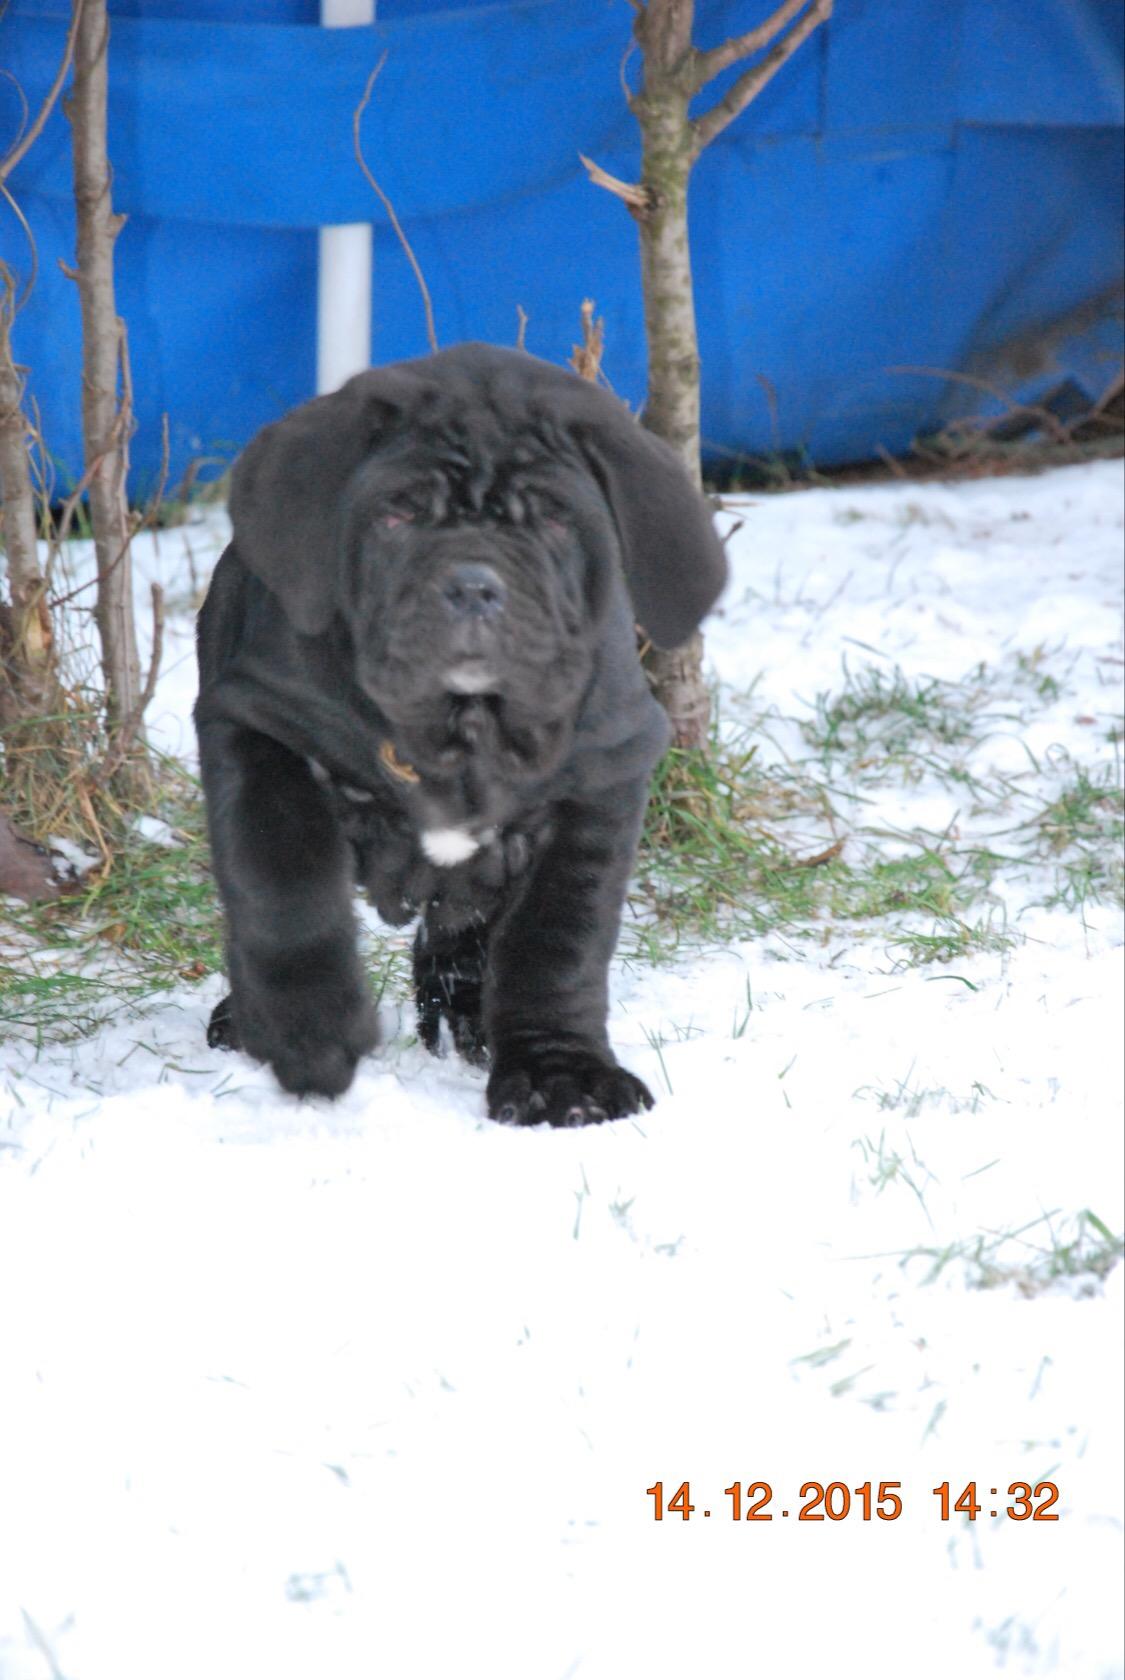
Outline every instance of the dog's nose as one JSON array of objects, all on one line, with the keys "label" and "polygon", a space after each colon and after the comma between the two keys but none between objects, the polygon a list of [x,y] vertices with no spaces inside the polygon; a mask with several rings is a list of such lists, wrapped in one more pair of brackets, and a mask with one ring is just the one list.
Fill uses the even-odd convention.
[{"label": "dog's nose", "polygon": [[506,599],[506,587],[496,572],[488,566],[480,563],[463,563],[451,569],[442,581],[441,594],[454,618],[495,619],[503,610]]}]

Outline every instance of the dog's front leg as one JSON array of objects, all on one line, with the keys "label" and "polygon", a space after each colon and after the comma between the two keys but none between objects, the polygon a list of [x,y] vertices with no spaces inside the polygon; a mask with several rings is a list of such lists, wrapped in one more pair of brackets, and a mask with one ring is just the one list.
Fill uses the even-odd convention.
[{"label": "dog's front leg", "polygon": [[338,1095],[350,1085],[358,1058],[376,1044],[375,1011],[357,955],[350,850],[328,803],[304,759],[256,730],[222,721],[200,727],[200,753],[215,871],[226,913],[230,995],[215,1008],[208,1042],[238,1048],[271,1065],[281,1085],[290,1092]]},{"label": "dog's front leg", "polygon": [[490,1116],[502,1121],[526,1124],[578,1125],[628,1115],[653,1104],[645,1084],[616,1063],[607,1039],[607,978],[647,794],[647,778],[587,799],[566,801],[556,809],[552,835],[531,869],[528,880],[496,926],[490,944],[484,1014],[492,1070],[487,1095]]}]

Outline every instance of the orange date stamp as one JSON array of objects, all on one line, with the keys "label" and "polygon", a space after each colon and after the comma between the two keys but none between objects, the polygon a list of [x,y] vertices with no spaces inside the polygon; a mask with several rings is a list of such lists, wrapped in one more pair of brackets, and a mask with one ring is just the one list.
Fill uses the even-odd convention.
[{"label": "orange date stamp", "polygon": [[[801,1486],[797,1499],[786,1505],[775,1501],[774,1488],[767,1482],[733,1483],[722,1491],[727,1506],[716,1506],[714,1514],[723,1515],[734,1521],[772,1521],[776,1517],[801,1521],[840,1522],[846,1519],[895,1521],[905,1513],[901,1480],[866,1481],[854,1487],[838,1480],[825,1484],[811,1480]],[[949,1521],[958,1516],[974,1522],[981,1514],[993,1518],[1004,1516],[1013,1521],[1059,1521],[1058,1513],[1053,1510],[1060,1493],[1054,1482],[1013,1481],[1004,1488],[980,1485],[971,1480],[959,1490],[946,1481],[929,1491],[938,1500],[938,1520]],[[711,1519],[713,1510],[692,1502],[690,1483],[683,1480],[666,1498],[664,1482],[658,1481],[644,1491],[653,1501],[653,1518],[662,1522],[668,1515],[688,1522],[694,1514]]]}]

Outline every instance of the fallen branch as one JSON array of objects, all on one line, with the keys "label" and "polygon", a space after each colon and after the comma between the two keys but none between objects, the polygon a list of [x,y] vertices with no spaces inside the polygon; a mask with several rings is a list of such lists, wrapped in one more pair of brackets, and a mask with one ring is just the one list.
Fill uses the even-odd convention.
[{"label": "fallen branch", "polygon": [[845,843],[842,837],[817,854],[803,858],[795,858],[791,860],[791,867],[798,868],[812,868],[824,865],[834,860],[842,853]]}]

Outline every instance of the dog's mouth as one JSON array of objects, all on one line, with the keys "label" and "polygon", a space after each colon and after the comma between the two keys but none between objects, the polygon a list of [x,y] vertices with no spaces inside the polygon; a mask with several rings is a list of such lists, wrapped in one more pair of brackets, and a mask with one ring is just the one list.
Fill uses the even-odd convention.
[{"label": "dog's mouth", "polygon": [[[451,682],[443,694],[431,692],[431,699],[408,709],[397,707],[387,713],[394,731],[394,745],[383,758],[384,767],[399,782],[418,778],[424,786],[438,787],[470,771],[473,775],[498,778],[499,783],[520,782],[531,776],[544,774],[557,765],[573,732],[569,713],[549,719],[511,702],[502,692],[454,690]],[[446,668],[445,681],[455,672],[464,675],[460,663]],[[483,681],[483,672],[470,673]]]}]

